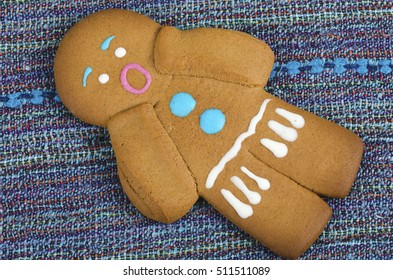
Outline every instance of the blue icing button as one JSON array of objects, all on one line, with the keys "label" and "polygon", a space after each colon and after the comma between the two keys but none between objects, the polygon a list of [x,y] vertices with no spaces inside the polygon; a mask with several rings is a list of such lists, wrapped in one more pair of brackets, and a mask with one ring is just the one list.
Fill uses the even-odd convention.
[{"label": "blue icing button", "polygon": [[212,108],[205,111],[201,114],[200,119],[200,126],[203,131],[208,134],[215,134],[221,131],[225,125],[226,119],[225,115],[218,109],[216,109]]},{"label": "blue icing button", "polygon": [[181,92],[176,94],[172,97],[172,98],[170,102],[170,107],[172,114],[173,114],[179,117],[185,117],[189,115],[194,109],[196,105],[196,101],[195,100],[189,93]]}]

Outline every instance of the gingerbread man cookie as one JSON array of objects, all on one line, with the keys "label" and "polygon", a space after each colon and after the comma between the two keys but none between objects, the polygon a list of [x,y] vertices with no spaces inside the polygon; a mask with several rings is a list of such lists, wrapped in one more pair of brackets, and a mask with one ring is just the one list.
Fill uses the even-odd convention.
[{"label": "gingerbread man cookie", "polygon": [[67,33],[58,50],[55,61],[55,77],[56,87],[63,102],[73,114],[88,123],[108,128],[117,160],[118,172],[123,189],[134,205],[146,216],[157,221],[168,223],[175,221],[187,213],[200,196],[234,223],[260,241],[274,252],[286,258],[297,258],[317,239],[331,216],[331,209],[318,195],[341,198],[347,195],[356,176],[363,150],[363,144],[355,134],[339,126],[277,99],[263,90],[273,66],[274,56],[271,50],[264,42],[241,32],[210,28],[201,28],[185,31],[161,25],[142,15],[124,10],[106,10],[89,16],[77,24]]}]

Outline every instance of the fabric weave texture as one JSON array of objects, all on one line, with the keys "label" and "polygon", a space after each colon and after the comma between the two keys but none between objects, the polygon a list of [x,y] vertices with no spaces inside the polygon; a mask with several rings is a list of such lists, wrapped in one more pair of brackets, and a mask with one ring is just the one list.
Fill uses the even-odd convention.
[{"label": "fabric weave texture", "polygon": [[392,182],[393,118],[393,7],[390,1],[300,1],[223,1],[174,1],[164,0],[142,1],[75,1],[4,1],[0,3],[0,150],[1,224],[0,259],[281,259],[223,217],[201,198],[186,216],[172,224],[166,225],[149,220],[140,214],[123,193],[117,174],[115,158],[107,130],[89,125],[75,118],[64,106],[56,93],[53,75],[53,61],[58,46],[66,31],[78,21],[96,11],[109,8],[121,8],[139,12],[163,24],[185,29],[201,27],[214,27],[243,31],[267,42],[275,52],[276,62],[266,90],[281,99],[345,127],[359,135],[365,144],[365,150],[358,176],[348,197],[341,199],[324,198],[333,210],[333,216],[320,237],[301,258],[306,259],[393,259],[393,186]]}]

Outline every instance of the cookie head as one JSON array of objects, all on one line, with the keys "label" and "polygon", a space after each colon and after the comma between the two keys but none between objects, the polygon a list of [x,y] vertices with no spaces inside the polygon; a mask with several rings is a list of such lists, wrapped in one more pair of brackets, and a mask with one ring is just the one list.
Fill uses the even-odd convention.
[{"label": "cookie head", "polygon": [[142,103],[155,103],[161,87],[165,87],[165,78],[159,75],[155,69],[153,56],[155,40],[161,26],[143,15],[123,10],[106,10],[87,17],[69,30],[59,47],[55,60],[55,80],[58,93],[63,102],[74,115],[87,122],[96,125],[106,126],[108,120],[117,113]]}]

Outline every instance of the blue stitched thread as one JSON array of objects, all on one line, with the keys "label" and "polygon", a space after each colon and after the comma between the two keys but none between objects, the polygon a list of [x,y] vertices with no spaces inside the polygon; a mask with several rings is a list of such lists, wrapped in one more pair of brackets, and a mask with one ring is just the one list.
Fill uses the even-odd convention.
[{"label": "blue stitched thread", "polygon": [[2,96],[0,96],[0,108],[5,106],[5,104],[8,100],[8,97]]},{"label": "blue stitched thread", "polygon": [[368,64],[367,66],[368,70],[374,72],[378,71],[379,67],[378,65],[378,61],[377,61],[374,59],[370,59],[368,60]]},{"label": "blue stitched thread", "polygon": [[346,63],[347,65],[347,60],[343,58],[336,58],[333,62],[334,66],[333,70],[336,74],[340,74],[344,73],[347,69],[345,67]]},{"label": "blue stitched thread", "polygon": [[12,108],[16,108],[22,105],[21,101],[19,100],[20,92],[12,94],[10,94],[8,96],[9,100],[6,102],[6,106]]},{"label": "blue stitched thread", "polygon": [[57,102],[61,102],[60,98],[59,97],[55,91],[34,90],[31,92],[24,92],[26,93],[19,92],[11,94],[9,94],[5,96],[0,96],[0,108],[2,107],[17,108],[27,103],[31,103],[35,105],[38,105],[43,103],[45,99],[52,99],[56,101]]},{"label": "blue stitched thread", "polygon": [[310,71],[313,67],[310,65],[302,65],[304,66],[301,66],[297,69],[301,72]]},{"label": "blue stitched thread", "polygon": [[326,68],[327,70],[332,69],[335,74],[342,74],[349,70],[354,70],[360,74],[365,74],[369,72],[375,72],[379,71],[384,74],[388,74],[392,72],[393,68],[393,64],[392,60],[386,59],[381,60],[361,59],[350,61],[346,59],[342,58],[337,58],[333,60],[314,59],[308,62],[301,63],[297,61],[291,61],[284,64],[275,63],[270,78],[276,77],[281,72],[285,72],[292,76],[300,73],[309,71],[311,73],[315,74],[319,74],[323,72]]},{"label": "blue stitched thread", "polygon": [[281,70],[278,62],[275,62],[271,73],[269,78],[271,78],[275,77],[277,73]]},{"label": "blue stitched thread", "polygon": [[332,69],[336,66],[335,65],[334,63],[330,61],[326,61],[324,64],[324,67],[327,69]]},{"label": "blue stitched thread", "polygon": [[35,105],[41,104],[44,100],[44,98],[42,96],[42,91],[40,90],[33,90],[32,92],[33,98],[29,101],[33,104],[37,104]]},{"label": "blue stitched thread", "polygon": [[291,75],[295,75],[300,73],[299,67],[301,66],[301,63],[294,61],[290,61],[292,62],[289,62],[285,65],[287,69],[289,74]]},{"label": "blue stitched thread", "polygon": [[59,96],[57,94],[54,96],[54,100],[57,102],[62,102]]},{"label": "blue stitched thread", "polygon": [[356,63],[358,66],[356,70],[358,73],[363,74],[364,74],[368,72],[367,64],[368,66],[368,60],[366,59],[359,59]]},{"label": "blue stitched thread", "polygon": [[390,65],[392,61],[390,60],[384,59],[386,60],[382,60],[378,62],[378,66],[379,65],[381,66],[380,71],[385,74],[389,74],[392,70],[392,67],[391,69]]},{"label": "blue stitched thread", "polygon": [[321,59],[313,59],[309,64],[311,65],[311,69],[310,72],[314,74],[318,74],[323,72],[324,68],[324,66],[325,62]]}]

